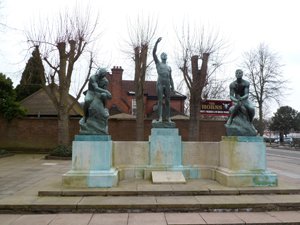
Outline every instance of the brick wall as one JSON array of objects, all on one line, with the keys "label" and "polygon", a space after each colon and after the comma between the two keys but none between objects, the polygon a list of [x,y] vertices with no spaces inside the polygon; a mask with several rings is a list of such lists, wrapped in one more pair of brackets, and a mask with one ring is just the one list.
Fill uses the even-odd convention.
[{"label": "brick wall", "polygon": [[[25,118],[23,119],[16,119],[10,122],[0,119],[0,148],[29,151],[31,150],[38,151],[46,151],[56,146],[57,144],[57,122],[56,118]],[[109,132],[112,137],[112,140],[117,141],[131,141],[135,140],[135,120],[131,120],[109,119]],[[225,135],[224,121],[202,120],[200,123],[200,130],[199,141],[204,141],[217,142],[221,140],[221,136]],[[175,120],[178,129],[183,141],[188,141],[188,120]],[[78,134],[79,128],[78,119],[71,118],[70,123],[70,129],[71,141],[75,135]],[[145,120],[145,131],[144,135],[146,141],[151,133],[151,120]]]}]

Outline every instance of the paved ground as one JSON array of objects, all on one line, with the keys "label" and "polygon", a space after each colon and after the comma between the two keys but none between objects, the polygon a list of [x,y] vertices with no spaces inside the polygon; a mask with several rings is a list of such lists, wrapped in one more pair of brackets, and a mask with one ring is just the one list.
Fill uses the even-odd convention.
[{"label": "paved ground", "polygon": [[[279,186],[275,188],[230,188],[222,186],[212,180],[190,181],[185,185],[153,185],[147,181],[133,181],[121,182],[118,187],[111,189],[93,189],[95,196],[82,196],[76,195],[76,191],[87,191],[81,190],[66,190],[61,188],[61,175],[69,170],[72,161],[44,160],[42,155],[19,155],[0,159],[0,207],[1,211],[0,218],[0,225],[20,225],[44,225],[73,224],[71,225],[122,224],[130,225],[137,224],[149,224],[153,225],[160,224],[282,224],[300,224],[300,191],[300,186],[295,177],[286,177],[283,183],[279,182]],[[40,190],[51,193],[65,193],[71,196],[37,196]],[[126,212],[120,213],[114,208],[122,208]],[[165,196],[169,192],[173,192],[175,196]],[[79,213],[65,213],[69,210],[71,212],[81,212]],[[94,213],[103,211],[106,207],[105,213]],[[157,191],[158,195],[150,195]],[[236,212],[242,207],[242,212]],[[263,212],[248,212],[253,210]],[[122,192],[128,194],[123,197]],[[60,213],[47,213],[47,211]],[[196,190],[196,195],[191,193]],[[150,211],[159,211],[154,213]]]},{"label": "paved ground", "polygon": [[93,214],[89,213],[85,214],[46,214],[30,215],[8,214],[0,214],[0,224],[3,225],[166,225],[211,224],[299,224],[300,218],[300,212],[278,212],[256,213],[250,213],[252,212],[244,213],[240,212],[236,213],[208,213],[202,212],[200,213],[128,213],[114,214],[110,213],[100,214]]}]

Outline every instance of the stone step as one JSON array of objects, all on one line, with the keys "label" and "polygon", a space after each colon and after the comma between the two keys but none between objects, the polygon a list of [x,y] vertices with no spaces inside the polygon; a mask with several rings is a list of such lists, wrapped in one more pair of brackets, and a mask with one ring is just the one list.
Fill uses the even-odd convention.
[{"label": "stone step", "polygon": [[30,202],[32,203],[23,203],[19,200],[12,201],[4,203],[0,203],[0,213],[49,213],[72,212],[80,213],[89,212],[96,212],[100,213],[107,212],[189,212],[255,212],[278,211],[295,211],[300,210],[300,195],[283,195],[272,195],[229,195],[201,196],[96,196],[74,197],[38,197]]},{"label": "stone step", "polygon": [[[163,190],[148,190],[126,190],[115,188],[107,189],[84,189],[75,190],[77,189],[48,190],[46,189],[38,191],[38,196],[188,196],[205,195],[209,196],[220,195],[266,195],[268,194],[273,195],[288,194],[293,195],[300,194],[300,188],[289,188],[285,189],[281,188],[256,188],[258,189],[253,188],[233,189],[213,189],[191,190],[167,190],[169,189]],[[152,189],[156,188],[154,186]]]}]

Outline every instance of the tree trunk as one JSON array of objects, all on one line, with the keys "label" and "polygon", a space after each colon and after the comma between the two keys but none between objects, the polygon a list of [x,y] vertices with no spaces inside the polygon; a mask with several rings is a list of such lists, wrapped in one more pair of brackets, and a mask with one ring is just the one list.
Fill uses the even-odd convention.
[{"label": "tree trunk", "polygon": [[139,141],[144,141],[144,103],[143,96],[140,96],[136,98],[137,111],[136,114],[136,140]]},{"label": "tree trunk", "polygon": [[58,121],[58,144],[61,145],[68,145],[70,144],[69,129],[69,116],[65,108],[61,107],[59,110]]},{"label": "tree trunk", "polygon": [[192,94],[190,100],[190,113],[189,130],[189,141],[199,141],[199,117],[198,119],[199,109],[200,109],[199,106],[198,102],[195,97],[194,98]]},{"label": "tree trunk", "polygon": [[144,87],[147,64],[147,58],[148,46],[146,45],[142,45],[141,47],[137,47],[134,49],[135,53],[135,78],[134,83],[135,89],[136,105],[137,109],[136,114],[136,140],[139,141],[143,141],[144,139],[144,116],[145,112],[144,105]]},{"label": "tree trunk", "polygon": [[283,145],[284,139],[284,132],[282,131],[281,130],[279,134],[280,136],[280,140],[279,138],[280,142],[280,145]]},{"label": "tree trunk", "polygon": [[259,104],[259,131],[258,131],[261,137],[262,135],[263,137],[264,132],[264,128],[263,113],[262,104]]},{"label": "tree trunk", "polygon": [[199,106],[198,108],[199,98],[197,88],[199,88],[200,82],[200,75],[198,67],[198,55],[195,55],[191,57],[192,75],[192,81],[190,92],[190,113],[189,132],[189,141],[198,141],[199,133],[199,125],[198,113]]},{"label": "tree trunk", "polygon": [[69,115],[68,110],[69,106],[68,101],[69,96],[68,91],[67,82],[62,82],[61,86],[59,88],[59,93],[58,112],[58,143],[61,145],[68,145],[70,144],[69,125]]}]

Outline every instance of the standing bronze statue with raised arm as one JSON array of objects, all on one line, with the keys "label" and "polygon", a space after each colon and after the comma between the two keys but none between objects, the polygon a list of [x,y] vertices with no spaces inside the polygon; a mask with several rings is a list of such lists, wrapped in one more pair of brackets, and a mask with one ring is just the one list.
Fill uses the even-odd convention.
[{"label": "standing bronze statue with raised arm", "polygon": [[156,66],[158,76],[157,80],[156,89],[157,87],[158,105],[158,112],[159,118],[158,122],[163,122],[163,97],[165,100],[165,111],[166,121],[170,123],[171,123],[170,114],[170,96],[171,94],[174,90],[174,85],[172,77],[172,72],[171,68],[167,63],[167,54],[163,52],[161,55],[161,62],[158,58],[156,54],[157,48],[158,43],[162,40],[161,36],[156,42],[153,51],[153,56]]}]

